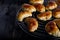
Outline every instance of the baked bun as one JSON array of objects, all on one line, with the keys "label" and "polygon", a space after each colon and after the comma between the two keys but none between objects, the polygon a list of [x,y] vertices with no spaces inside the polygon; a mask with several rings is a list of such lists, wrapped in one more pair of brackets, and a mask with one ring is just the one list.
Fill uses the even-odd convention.
[{"label": "baked bun", "polygon": [[36,8],[32,5],[28,4],[24,4],[23,3],[22,8],[24,11],[35,12],[36,10]]},{"label": "baked bun", "polygon": [[23,19],[27,17],[32,16],[32,13],[27,11],[23,11],[19,12],[19,13],[17,17],[18,21],[23,21]]},{"label": "baked bun", "polygon": [[58,18],[60,18],[60,7],[59,9],[55,9],[53,12],[53,17]]},{"label": "baked bun", "polygon": [[50,11],[46,11],[48,12],[44,12],[37,15],[37,18],[40,20],[46,21],[51,19],[52,16],[52,12]]},{"label": "baked bun", "polygon": [[38,21],[34,18],[26,18],[25,21],[28,25],[28,28],[30,32],[35,32],[33,31],[37,30],[38,26]]},{"label": "baked bun", "polygon": [[34,6],[36,7],[37,11],[41,12],[45,12],[45,6],[41,4],[35,4]]},{"label": "baked bun", "polygon": [[59,6],[60,4],[60,0],[56,0],[56,2]]},{"label": "baked bun", "polygon": [[57,8],[57,6],[56,2],[52,1],[50,1],[46,7],[46,10],[52,10],[56,8]]},{"label": "baked bun", "polygon": [[59,30],[55,22],[53,21],[51,21],[47,23],[45,27],[46,32],[49,32],[47,33],[56,37],[58,37],[58,34],[60,34]]},{"label": "baked bun", "polygon": [[30,3],[33,4],[40,3],[38,4],[43,4],[44,2],[44,0],[30,0]]},{"label": "baked bun", "polygon": [[57,37],[60,37],[60,19],[54,19],[53,21],[55,22],[58,27],[59,31],[57,34]]},{"label": "baked bun", "polygon": [[60,19],[54,19],[53,21],[56,23],[59,28],[60,28]]}]

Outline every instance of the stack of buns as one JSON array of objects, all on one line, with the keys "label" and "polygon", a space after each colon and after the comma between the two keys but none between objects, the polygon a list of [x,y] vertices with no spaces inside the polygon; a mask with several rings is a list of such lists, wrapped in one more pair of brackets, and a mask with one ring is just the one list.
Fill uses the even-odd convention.
[{"label": "stack of buns", "polygon": [[[21,6],[22,7],[22,11],[19,12],[17,18],[18,18],[18,21],[23,22],[23,20],[24,20],[24,22],[26,22],[28,26],[28,28],[30,32],[34,32],[35,30],[37,30],[38,27],[38,21],[35,18],[31,18],[33,12],[36,12],[36,8],[34,6],[26,3]],[[25,20],[24,19],[25,19]]]},{"label": "stack of buns", "polygon": [[[44,0],[29,0],[29,2],[30,4],[27,3],[24,3],[21,7],[22,8],[22,11],[20,11],[17,16],[18,21],[23,22],[23,19],[25,23],[27,23],[28,26],[28,29],[30,32],[35,32],[38,29],[38,22],[37,19],[39,20],[42,20],[43,21],[51,20],[52,17],[57,18],[57,19],[54,20],[47,23],[45,27],[45,29],[47,33],[56,37],[60,37],[60,29],[59,28],[60,28],[60,9],[58,7],[57,3],[55,1],[50,1],[46,5],[44,5]],[[32,17],[32,13],[34,12],[34,13],[36,13],[36,11],[39,12],[39,14],[37,14],[37,19]],[[52,10],[54,10],[52,11]],[[33,14],[34,15],[34,14]],[[25,20],[24,19],[25,19]]]},{"label": "stack of buns", "polygon": [[32,16],[32,12],[35,12],[36,10],[36,8],[32,5],[26,3],[21,6],[22,7],[22,11],[20,12],[19,12],[18,16],[17,16],[19,21],[23,21],[24,18]]}]

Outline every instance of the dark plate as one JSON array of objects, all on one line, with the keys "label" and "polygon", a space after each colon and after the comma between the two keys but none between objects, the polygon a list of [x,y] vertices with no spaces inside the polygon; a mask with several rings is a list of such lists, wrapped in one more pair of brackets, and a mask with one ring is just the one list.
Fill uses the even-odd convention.
[{"label": "dark plate", "polygon": [[[48,34],[45,30],[45,27],[46,23],[47,23],[52,20],[56,18],[53,18],[52,16],[51,20],[47,21],[41,21],[36,18],[36,15],[40,13],[38,12],[34,12],[32,17],[37,19],[39,24],[38,29],[34,32],[33,33],[29,32],[25,23],[23,22],[19,22],[16,17],[16,22],[23,31],[28,34],[35,37],[41,38],[45,37],[43,38],[57,38],[53,36]],[[18,14],[21,10],[21,8],[20,8],[17,13],[16,16],[18,15]],[[45,0],[44,4],[45,3],[44,5],[46,5],[47,1]]]}]

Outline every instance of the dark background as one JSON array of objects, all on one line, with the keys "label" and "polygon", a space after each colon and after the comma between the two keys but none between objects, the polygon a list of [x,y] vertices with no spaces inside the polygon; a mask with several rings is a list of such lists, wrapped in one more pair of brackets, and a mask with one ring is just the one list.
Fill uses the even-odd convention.
[{"label": "dark background", "polygon": [[13,40],[17,39],[18,40],[18,39],[23,40],[35,40],[35,39],[39,40],[37,39],[42,40],[59,40],[56,38],[39,38],[33,37],[27,34],[23,31],[22,31],[18,25],[16,24],[15,23],[15,18],[16,14],[19,9],[21,5],[22,4],[28,1],[29,0],[24,1],[26,0],[21,1],[23,0],[0,0],[0,39],[13,39]]}]

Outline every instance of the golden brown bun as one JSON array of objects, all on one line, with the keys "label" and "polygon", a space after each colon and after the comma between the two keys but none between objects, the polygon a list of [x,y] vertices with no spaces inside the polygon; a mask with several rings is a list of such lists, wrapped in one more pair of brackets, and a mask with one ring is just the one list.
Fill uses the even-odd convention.
[{"label": "golden brown bun", "polygon": [[38,4],[43,4],[44,2],[44,0],[30,0],[30,3],[33,4],[40,3]]},{"label": "golden brown bun", "polygon": [[60,0],[56,0],[56,2],[59,6],[60,4]]},{"label": "golden brown bun", "polygon": [[53,21],[56,23],[59,28],[60,28],[60,19],[54,19]]},{"label": "golden brown bun", "polygon": [[35,12],[36,10],[36,8],[32,5],[28,4],[24,4],[23,3],[22,8],[24,11]]},{"label": "golden brown bun", "polygon": [[29,31],[31,32],[35,32],[33,31],[37,30],[38,26],[38,21],[34,18],[26,18],[25,21],[28,25]]},{"label": "golden brown bun", "polygon": [[47,33],[56,37],[58,37],[59,30],[55,22],[53,21],[51,21],[47,23],[45,27],[46,32],[49,32]]},{"label": "golden brown bun", "polygon": [[60,18],[60,7],[59,9],[55,9],[53,12],[53,17],[58,18]]},{"label": "golden brown bun", "polygon": [[59,32],[57,32],[57,37],[60,37],[60,19],[54,19],[53,21],[55,22],[59,29]]},{"label": "golden brown bun", "polygon": [[50,1],[46,7],[46,10],[52,10],[56,8],[57,8],[57,6],[56,2],[52,1],[51,2]]},{"label": "golden brown bun", "polygon": [[37,15],[37,18],[40,20],[47,21],[45,20],[50,20],[50,19],[52,16],[52,12],[50,11],[46,11],[48,12],[41,13]]},{"label": "golden brown bun", "polygon": [[45,12],[45,6],[41,4],[35,4],[34,6],[36,7],[37,11],[41,12]]},{"label": "golden brown bun", "polygon": [[20,13],[19,11],[18,17],[17,15],[18,21],[23,21],[23,19],[27,17],[32,16],[32,13],[27,11],[21,11]]}]

